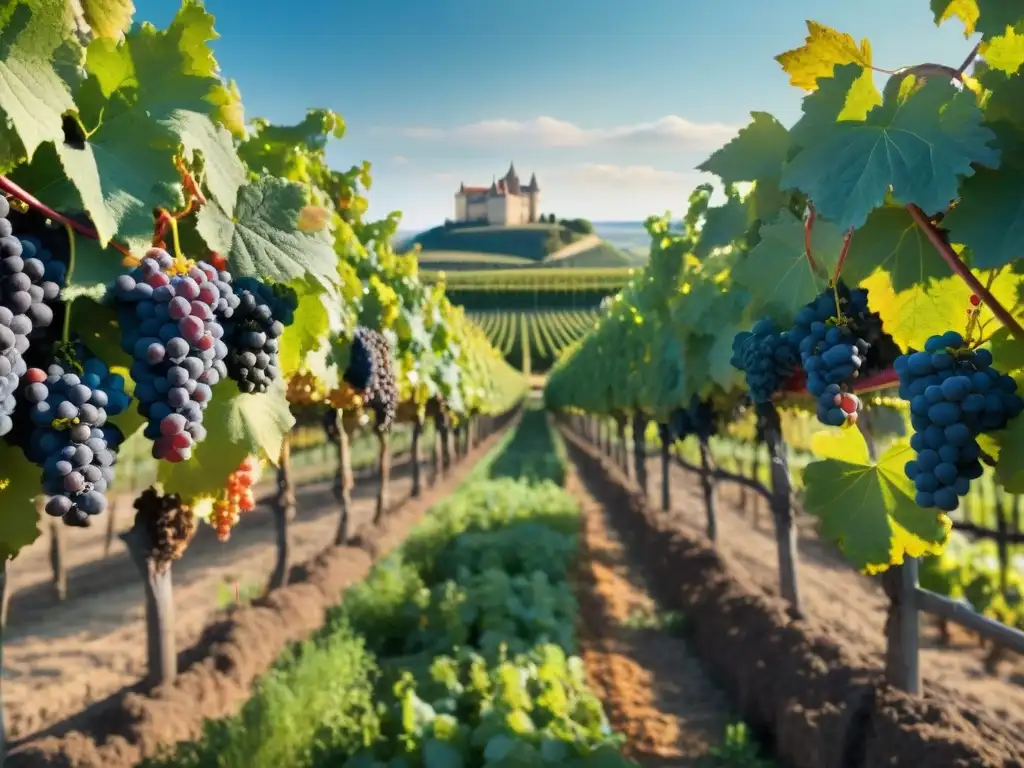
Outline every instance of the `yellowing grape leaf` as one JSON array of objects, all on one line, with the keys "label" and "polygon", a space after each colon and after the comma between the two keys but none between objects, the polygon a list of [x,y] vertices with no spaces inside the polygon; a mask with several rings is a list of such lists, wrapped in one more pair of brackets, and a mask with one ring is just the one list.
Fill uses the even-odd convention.
[{"label": "yellowing grape leaf", "polygon": [[819,79],[817,91],[804,97],[802,105],[802,116],[790,130],[789,134],[792,147],[801,147],[815,142],[823,130],[831,129],[838,120],[862,121],[871,110],[882,103],[882,97],[875,86],[870,71],[856,64],[849,64],[836,67],[831,77]]},{"label": "yellowing grape leaf", "polygon": [[931,0],[931,8],[934,15],[935,23],[939,25],[952,18],[958,18],[963,22],[965,29],[965,37],[972,35],[975,30],[975,25],[978,20],[979,12],[977,0]]},{"label": "yellowing grape leaf", "polygon": [[0,441],[0,562],[14,558],[22,548],[29,545],[39,537],[38,516],[35,505],[35,497],[41,492],[41,470],[26,459],[22,451]]},{"label": "yellowing grape leaf", "polygon": [[246,456],[254,454],[276,465],[279,459],[283,440],[295,422],[287,404],[283,379],[279,378],[267,393],[259,394],[241,394],[233,381],[224,379],[214,387],[212,400],[203,417],[203,424],[208,432],[206,439],[195,448],[189,461],[175,464],[160,462],[158,478],[168,493],[179,493],[186,499],[214,496],[224,489],[227,478],[241,463]]},{"label": "yellowing grape leaf", "polygon": [[940,554],[945,545],[952,523],[946,514],[920,507],[915,503],[913,487],[904,472],[904,464],[913,458],[913,451],[904,442],[896,443],[876,462],[871,461],[865,439],[856,428],[818,433],[812,439],[812,449],[821,459],[807,465],[804,470],[805,510],[821,520],[821,533],[824,538],[836,542],[846,557],[856,568],[869,573],[876,573],[903,562],[904,556],[918,557],[928,554]]},{"label": "yellowing grape leaf", "polygon": [[288,377],[305,367],[307,355],[320,347],[326,336],[330,326],[330,317],[327,304],[329,300],[318,286],[307,281],[296,286],[299,302],[292,325],[288,326],[281,338],[279,354],[279,367],[284,377]]},{"label": "yellowing grape leaf", "polygon": [[[903,350],[912,347],[920,350],[929,336],[940,334],[951,329],[962,331],[966,329],[967,311],[970,307],[971,289],[957,275],[931,280],[897,293],[893,290],[889,275],[880,270],[860,284],[868,290],[871,309],[880,315],[884,328]],[[1006,271],[993,280],[990,290],[1003,306],[1013,306],[1022,277]],[[982,323],[989,323],[994,316],[983,303],[980,308],[979,318]],[[988,281],[989,274],[982,272],[977,275],[984,284]]]},{"label": "yellowing grape leaf", "polygon": [[81,0],[84,15],[95,37],[119,39],[130,26],[135,9],[132,0]]},{"label": "yellowing grape leaf", "polygon": [[760,229],[761,240],[745,258],[738,260],[731,270],[734,283],[746,289],[751,297],[751,311],[759,314],[762,310],[773,314],[783,325],[790,323],[794,314],[804,305],[814,299],[825,286],[833,271],[841,250],[843,237],[840,231],[828,221],[818,219],[812,231],[812,254],[817,270],[813,270],[806,256],[803,223],[786,210],[775,223],[762,225]]},{"label": "yellowing grape leaf", "polygon": [[843,229],[862,226],[870,212],[884,203],[889,190],[902,203],[915,203],[928,213],[944,210],[959,193],[959,177],[973,174],[972,163],[996,167],[1000,160],[999,152],[988,144],[995,140],[995,134],[982,124],[982,115],[971,92],[958,92],[951,84],[932,78],[915,90],[905,89],[887,93],[884,103],[870,112],[864,121],[843,121],[824,128],[818,138],[801,149],[783,170],[782,188],[798,188],[812,198],[819,213]]},{"label": "yellowing grape leaf", "polygon": [[993,38],[982,46],[979,52],[989,67],[1011,74],[1016,73],[1024,63],[1024,35],[1017,34],[1013,27],[1009,27],[1004,34]]},{"label": "yellowing grape leaf", "polygon": [[285,282],[312,277],[326,287],[337,286],[338,280],[337,260],[329,232],[306,233],[299,228],[300,213],[309,203],[307,189],[298,183],[265,174],[239,188],[233,214],[212,200],[202,207],[197,217],[197,230],[209,247],[227,257],[233,275],[250,275],[277,282]]},{"label": "yellowing grape leaf", "polygon": [[808,91],[816,90],[818,78],[831,76],[834,67],[838,65],[857,63],[866,70],[870,69],[872,61],[870,44],[865,38],[858,47],[856,42],[850,35],[842,33],[813,21],[807,21],[808,34],[804,46],[780,54],[776,59],[790,77],[791,84]]},{"label": "yellowing grape leaf", "polygon": [[973,177],[966,179],[961,188],[961,200],[943,220],[942,226],[949,231],[951,241],[969,247],[973,256],[972,266],[984,269],[1000,267],[1019,258],[1024,252],[1024,188],[1019,169],[1004,167],[997,170],[978,169]]},{"label": "yellowing grape leaf", "polygon": [[8,5],[3,11],[3,22],[0,26],[0,123],[9,118],[16,134],[24,146],[26,157],[31,158],[41,143],[48,142],[63,142],[62,115],[75,107],[72,97],[54,65],[54,52],[67,42],[63,0],[32,0]]},{"label": "yellowing grape leaf", "polygon": [[883,207],[872,212],[863,226],[854,232],[842,274],[845,281],[851,285],[858,284],[879,269],[888,272],[893,290],[897,292],[918,286],[925,281],[947,277],[951,270],[915,223],[905,207]]},{"label": "yellowing grape leaf", "polygon": [[788,131],[776,118],[765,112],[751,112],[753,121],[741,130],[735,138],[715,152],[697,168],[702,171],[715,174],[726,184],[770,178],[776,178],[780,175],[789,145]]}]

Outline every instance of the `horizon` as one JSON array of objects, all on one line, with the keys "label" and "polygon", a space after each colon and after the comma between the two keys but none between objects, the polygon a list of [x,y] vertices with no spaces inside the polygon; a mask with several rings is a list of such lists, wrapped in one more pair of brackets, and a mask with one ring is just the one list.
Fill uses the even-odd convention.
[{"label": "horizon", "polygon": [[[642,13],[611,0],[566,0],[556,6],[529,0],[510,6],[480,8],[459,0],[437,0],[428,7],[405,0],[387,0],[345,8],[323,0],[308,0],[300,13],[284,14],[268,0],[205,0],[222,38],[212,44],[225,77],[237,80],[249,118],[262,117],[286,126],[302,120],[308,107],[330,108],[347,120],[347,135],[328,144],[328,160],[341,170],[368,159],[373,165],[374,185],[368,196],[371,216],[383,217],[393,210],[403,211],[402,229],[426,229],[454,216],[454,194],[460,183],[484,186],[514,163],[523,179],[536,172],[541,192],[541,211],[563,218],[632,222],[669,210],[681,216],[692,188],[711,179],[694,168],[750,121],[750,111],[767,111],[788,126],[799,116],[802,92],[791,85],[773,56],[804,44],[807,18],[871,43],[876,64],[890,69],[930,61],[958,65],[974,44],[955,20],[936,27],[927,0],[894,3],[889,0],[791,0],[781,8],[748,1],[689,10],[673,0],[649,0]],[[137,18],[165,26],[177,8],[176,3],[136,0]]]}]

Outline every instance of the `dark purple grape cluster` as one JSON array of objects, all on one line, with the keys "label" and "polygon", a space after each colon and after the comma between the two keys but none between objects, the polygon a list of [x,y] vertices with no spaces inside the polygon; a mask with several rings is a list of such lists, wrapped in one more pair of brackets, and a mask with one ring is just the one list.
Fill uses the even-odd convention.
[{"label": "dark purple grape cluster", "polygon": [[[358,327],[355,333],[352,344],[352,352],[348,366],[343,376],[344,380],[364,396],[367,406],[374,411],[377,429],[383,432],[390,428],[397,411],[398,391],[392,360],[392,352],[387,340],[380,332],[364,327]],[[364,387],[357,386],[365,382]]]},{"label": "dark purple grape cluster", "polygon": [[108,416],[123,413],[130,404],[123,377],[114,373],[98,358],[86,356],[80,375],[64,362],[54,362],[45,370],[31,367],[24,375],[20,398],[29,405],[31,428],[25,449],[26,458],[43,467],[42,487],[48,496],[44,511],[72,526],[87,527],[90,517],[105,511],[107,504],[105,493],[114,476],[117,450],[124,438],[115,426],[107,423]]},{"label": "dark purple grape cluster", "polygon": [[66,276],[66,268],[63,262],[53,258],[48,250],[34,237],[15,236],[12,221],[7,217],[11,214],[10,202],[0,195],[0,436],[8,434],[13,427],[12,415],[16,406],[15,391],[28,366],[23,358],[28,351],[30,342],[53,323],[55,307]]},{"label": "dark purple grape cluster", "polygon": [[177,462],[188,460],[195,445],[206,437],[202,416],[212,396],[212,388],[228,372],[224,361],[228,353],[221,321],[231,318],[239,306],[239,300],[232,289],[230,275],[202,262],[193,263],[184,273],[171,274],[176,262],[166,251],[154,247],[131,273],[119,276],[113,289],[122,335],[122,348],[134,357],[130,370],[140,413],[148,419],[144,434],[153,441],[153,454],[156,459]]},{"label": "dark purple grape cluster", "polygon": [[1015,380],[995,367],[992,353],[987,349],[971,349],[962,335],[954,330],[928,338],[923,351],[910,350],[895,361],[895,368],[900,380],[900,397],[910,403],[912,434],[910,444],[917,456],[905,465],[905,473],[915,484],[917,504],[924,508],[935,508],[948,512],[957,509],[960,499],[967,495],[972,481],[983,476],[978,436],[1000,430],[1024,411],[1024,403]]},{"label": "dark purple grape cluster", "polygon": [[293,323],[298,301],[295,291],[286,285],[264,283],[252,277],[242,277],[235,281],[233,288],[239,302],[231,318],[224,321],[228,353],[226,362],[228,374],[244,393],[264,393],[280,375],[278,360],[280,339],[286,327]]}]

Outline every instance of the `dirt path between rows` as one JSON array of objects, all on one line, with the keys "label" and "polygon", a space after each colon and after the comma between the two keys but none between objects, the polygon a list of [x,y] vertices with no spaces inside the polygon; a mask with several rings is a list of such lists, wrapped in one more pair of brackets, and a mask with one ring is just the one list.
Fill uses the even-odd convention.
[{"label": "dirt path between rows", "polygon": [[[828,636],[871,653],[882,669],[884,649],[884,625],[888,603],[877,580],[857,574],[835,548],[821,541],[812,525],[800,525],[798,578],[805,612],[828,630]],[[979,645],[965,632],[953,631],[953,644],[940,648],[933,621],[923,619],[920,665],[925,686],[955,691],[966,700],[1004,720],[1017,722],[1024,731],[1024,676],[1019,657],[1003,663],[995,677],[986,673]],[[769,512],[763,499],[758,526],[740,510],[738,486],[730,483],[719,484],[716,547],[734,569],[761,584],[766,595],[778,596],[777,551]],[[671,521],[690,533],[704,536],[706,515],[698,476],[674,464],[671,471]],[[652,499],[660,495],[660,460],[654,459],[648,463]]]},{"label": "dirt path between rows", "polygon": [[603,701],[613,728],[627,737],[625,754],[647,768],[674,766],[680,768],[705,765],[711,747],[720,742],[729,718],[728,700],[709,679],[702,664],[690,650],[681,632],[686,618],[663,613],[652,598],[644,576],[644,565],[631,556],[615,531],[606,510],[573,472],[566,486],[583,505],[578,586],[582,654],[591,686]]},{"label": "dirt path between rows", "polygon": [[[12,604],[5,633],[2,677],[4,719],[10,740],[17,742],[136,682],[144,675],[146,650],[142,586],[119,539],[109,557],[101,558],[103,530],[72,530],[67,537],[69,561],[69,598],[63,605],[44,595],[36,604],[25,599]],[[227,611],[237,583],[242,597],[265,586],[276,560],[274,521],[268,505],[264,502],[244,517],[227,543],[219,543],[208,526],[202,526],[181,560],[174,564],[175,631],[178,649],[190,648],[199,640],[205,627]],[[332,483],[324,481],[298,487],[298,513],[291,525],[292,563],[302,563],[320,552],[334,537],[340,509],[332,493]],[[350,533],[371,520],[377,485],[369,473],[355,485]],[[28,593],[35,592],[47,563],[36,557],[12,563],[12,581]],[[407,498],[411,488],[409,463],[393,469],[391,488],[392,508]],[[432,473],[424,467],[424,484]],[[130,515],[124,514],[122,523],[130,524]]]}]

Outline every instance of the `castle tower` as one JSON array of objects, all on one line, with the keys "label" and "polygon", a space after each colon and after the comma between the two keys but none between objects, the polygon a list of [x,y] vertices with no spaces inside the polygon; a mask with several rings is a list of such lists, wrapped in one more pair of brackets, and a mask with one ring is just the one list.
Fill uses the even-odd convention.
[{"label": "castle tower", "polygon": [[530,180],[525,190],[529,197],[529,223],[535,223],[538,221],[540,213],[539,194],[540,192],[535,173],[532,173]]}]

